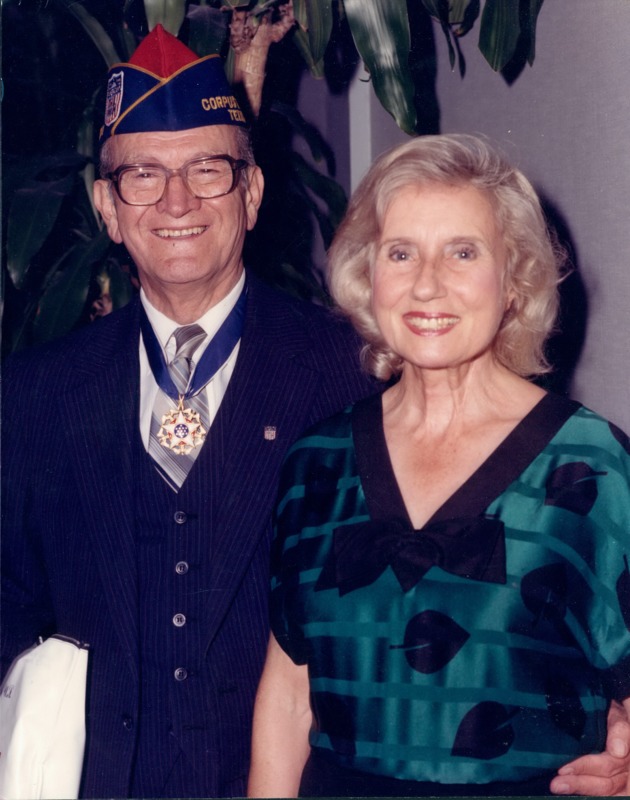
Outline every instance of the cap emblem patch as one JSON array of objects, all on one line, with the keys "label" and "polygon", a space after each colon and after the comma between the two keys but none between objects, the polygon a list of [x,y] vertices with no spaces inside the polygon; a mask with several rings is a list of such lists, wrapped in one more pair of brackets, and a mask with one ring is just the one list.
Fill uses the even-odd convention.
[{"label": "cap emblem patch", "polygon": [[124,73],[120,71],[111,74],[108,81],[105,108],[105,115],[104,119],[105,125],[109,126],[113,124],[119,117],[122,105],[123,91]]}]

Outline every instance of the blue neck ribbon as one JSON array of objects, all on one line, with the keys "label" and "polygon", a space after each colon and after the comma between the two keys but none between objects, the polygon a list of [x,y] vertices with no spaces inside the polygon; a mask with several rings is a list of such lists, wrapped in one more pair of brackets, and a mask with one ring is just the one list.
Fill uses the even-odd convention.
[{"label": "blue neck ribbon", "polygon": [[241,337],[244,324],[247,296],[247,290],[245,286],[235,305],[215,335],[207,346],[196,366],[192,379],[185,394],[180,395],[170,375],[163,351],[143,307],[141,309],[140,323],[142,335],[150,367],[160,389],[173,399],[187,399],[201,391],[225,362]]}]

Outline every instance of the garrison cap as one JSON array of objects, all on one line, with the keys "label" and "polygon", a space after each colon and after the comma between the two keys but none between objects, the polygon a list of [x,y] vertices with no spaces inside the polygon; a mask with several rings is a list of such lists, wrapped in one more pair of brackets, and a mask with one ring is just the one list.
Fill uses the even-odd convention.
[{"label": "garrison cap", "polygon": [[116,134],[162,131],[176,131],[216,124],[246,126],[246,121],[225,75],[221,58],[215,54],[201,58],[158,24],[143,40],[127,63],[120,63],[111,67],[108,73],[104,121],[100,134],[99,145]]}]

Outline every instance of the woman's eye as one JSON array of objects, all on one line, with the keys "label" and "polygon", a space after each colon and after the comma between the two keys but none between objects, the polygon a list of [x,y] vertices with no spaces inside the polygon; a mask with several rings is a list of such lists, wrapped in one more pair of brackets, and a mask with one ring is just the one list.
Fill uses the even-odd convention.
[{"label": "woman's eye", "polygon": [[403,262],[409,260],[409,254],[406,250],[398,249],[399,248],[390,251],[390,259],[397,262]]}]

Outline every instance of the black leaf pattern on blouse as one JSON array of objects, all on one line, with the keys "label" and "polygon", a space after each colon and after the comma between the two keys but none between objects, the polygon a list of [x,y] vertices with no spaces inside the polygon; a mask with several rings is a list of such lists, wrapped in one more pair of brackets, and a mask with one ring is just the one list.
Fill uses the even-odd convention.
[{"label": "black leaf pattern on blouse", "polygon": [[325,731],[329,736],[333,749],[339,754],[353,756],[356,751],[356,734],[354,721],[357,715],[356,703],[353,698],[343,697],[327,692],[316,692],[313,696],[313,711],[317,728]]},{"label": "black leaf pattern on blouse", "polygon": [[505,754],[513,744],[515,736],[513,728],[509,723],[510,719],[518,713],[518,709],[508,711],[504,705],[491,701],[483,701],[475,706],[466,713],[459,726],[452,750],[452,755],[487,760],[499,757]]},{"label": "black leaf pattern on blouse", "polygon": [[310,469],[305,482],[304,495],[302,502],[302,511],[308,524],[317,523],[320,519],[332,516],[333,508],[337,498],[337,485],[339,476],[334,470],[327,466],[318,464],[314,468]]},{"label": "black leaf pattern on blouse", "polygon": [[392,645],[390,649],[403,649],[409,666],[416,671],[425,674],[435,673],[441,669],[453,659],[469,638],[470,634],[455,621],[441,612],[428,610],[413,617],[406,626],[403,645]]},{"label": "black leaf pattern on blouse", "polygon": [[545,688],[545,697],[549,713],[555,725],[577,741],[581,739],[586,723],[586,714],[578,693],[572,683],[559,675],[552,675],[547,678]]},{"label": "black leaf pattern on blouse", "polygon": [[560,642],[569,646],[576,646],[576,641],[566,622],[567,604],[568,578],[565,564],[550,564],[533,570],[521,579],[521,594],[525,607],[533,614],[532,631],[538,631],[541,636],[545,625],[550,625],[556,636],[560,637]]},{"label": "black leaf pattern on blouse", "polygon": [[561,466],[551,473],[546,483],[546,490],[545,505],[555,506],[582,516],[589,514],[598,496],[598,491],[596,477],[606,475],[606,472],[595,472],[586,462],[572,462]]}]

